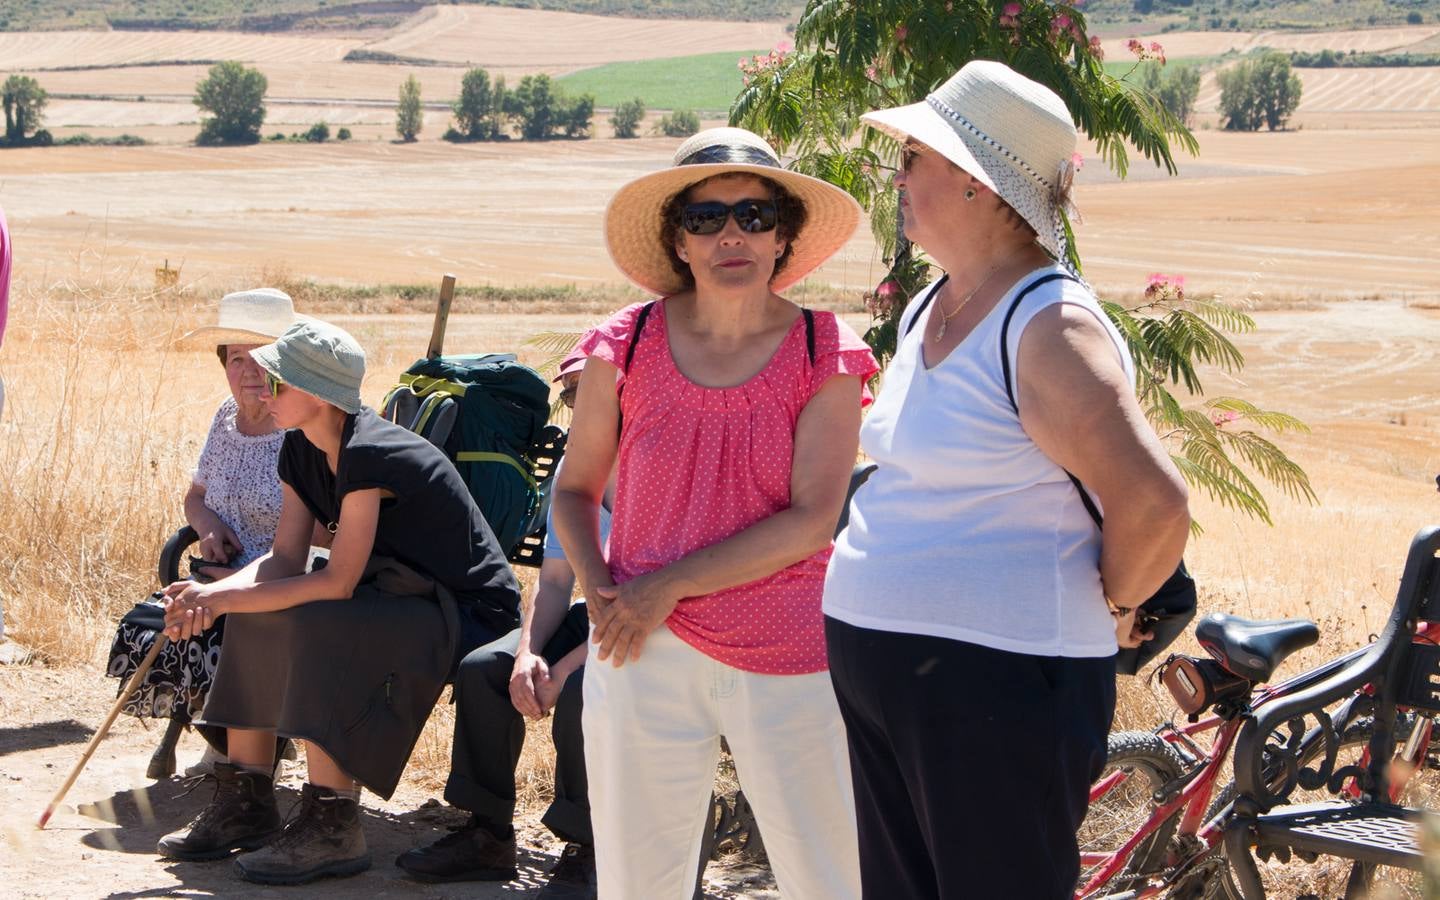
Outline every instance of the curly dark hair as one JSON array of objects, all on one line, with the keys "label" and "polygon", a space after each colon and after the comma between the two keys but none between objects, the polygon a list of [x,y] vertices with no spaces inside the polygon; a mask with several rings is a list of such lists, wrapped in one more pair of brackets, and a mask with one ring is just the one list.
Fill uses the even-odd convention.
[{"label": "curly dark hair", "polygon": [[687,289],[695,285],[694,277],[689,264],[678,256],[674,247],[681,230],[681,214],[685,205],[691,202],[691,195],[696,188],[718,179],[749,177],[756,177],[770,193],[770,198],[777,210],[777,236],[787,244],[782,255],[776,259],[772,280],[784,270],[792,255],[794,239],[803,229],[808,217],[808,211],[803,201],[791,193],[780,183],[769,178],[745,172],[735,172],[716,175],[690,185],[675,195],[662,207],[660,240],[672,268]]}]

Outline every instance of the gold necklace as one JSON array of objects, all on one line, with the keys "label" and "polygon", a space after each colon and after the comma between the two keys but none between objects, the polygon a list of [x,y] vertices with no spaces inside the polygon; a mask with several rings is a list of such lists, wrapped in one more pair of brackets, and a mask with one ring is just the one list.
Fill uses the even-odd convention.
[{"label": "gold necklace", "polygon": [[1020,250],[1008,257],[995,267],[962,299],[953,312],[946,313],[943,305],[937,296],[935,304],[939,307],[942,317],[942,321],[935,337],[937,344],[944,338],[949,320],[956,316],[968,303],[1000,270],[1004,268],[1026,248],[1022,247]]}]

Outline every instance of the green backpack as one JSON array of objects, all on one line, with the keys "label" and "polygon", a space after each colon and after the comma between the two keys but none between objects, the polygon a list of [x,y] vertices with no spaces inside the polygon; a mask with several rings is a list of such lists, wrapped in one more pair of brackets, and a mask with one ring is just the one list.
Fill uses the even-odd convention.
[{"label": "green backpack", "polygon": [[418,360],[407,369],[382,403],[384,417],[422,435],[445,452],[457,468],[507,557],[535,527],[537,515],[542,511],[542,491],[555,466],[537,458],[537,452],[547,441],[546,427],[549,416],[549,385],[536,371],[517,362],[512,353],[469,356],[446,356]]}]

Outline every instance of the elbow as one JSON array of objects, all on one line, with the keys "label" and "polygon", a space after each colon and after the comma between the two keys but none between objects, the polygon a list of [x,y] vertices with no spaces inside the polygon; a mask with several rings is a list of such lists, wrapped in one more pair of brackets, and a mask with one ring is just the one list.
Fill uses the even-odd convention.
[{"label": "elbow", "polygon": [[1152,489],[1146,492],[1142,502],[1145,518],[1152,533],[1162,535],[1183,545],[1188,537],[1191,523],[1188,486],[1178,472],[1172,469],[1165,477],[1157,479]]}]

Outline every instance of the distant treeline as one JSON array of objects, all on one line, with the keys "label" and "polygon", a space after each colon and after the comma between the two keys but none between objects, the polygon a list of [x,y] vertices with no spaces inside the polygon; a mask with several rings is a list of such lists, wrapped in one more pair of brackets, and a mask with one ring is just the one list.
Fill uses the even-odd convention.
[{"label": "distant treeline", "polygon": [[1301,68],[1335,68],[1424,67],[1440,66],[1440,54],[1370,53],[1342,52],[1327,49],[1316,52],[1291,52],[1292,65]]}]

